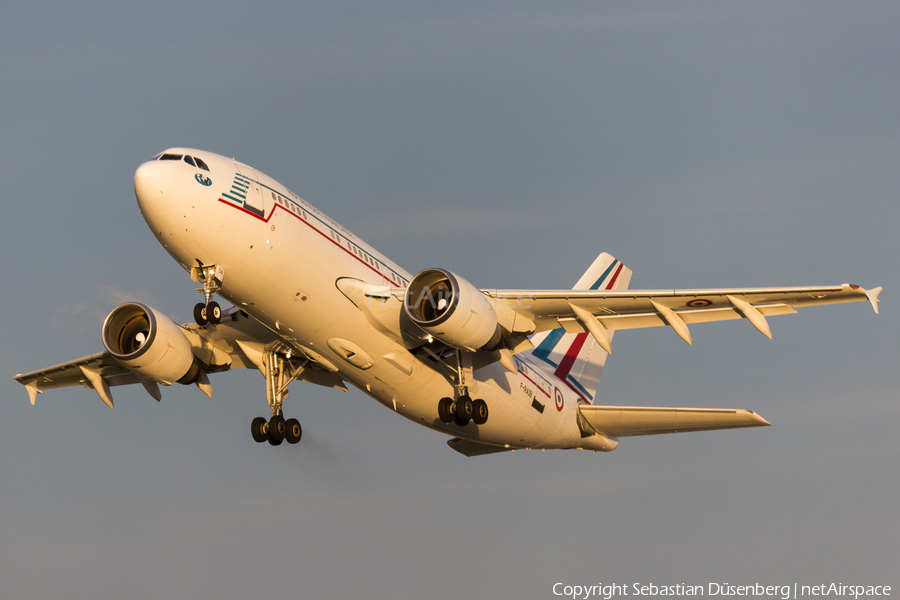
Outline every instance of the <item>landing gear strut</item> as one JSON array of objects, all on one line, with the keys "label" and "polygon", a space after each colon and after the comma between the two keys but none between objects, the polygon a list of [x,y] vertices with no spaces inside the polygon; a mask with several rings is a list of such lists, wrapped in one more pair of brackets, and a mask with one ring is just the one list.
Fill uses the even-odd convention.
[{"label": "landing gear strut", "polygon": [[263,364],[266,381],[267,398],[272,414],[268,421],[263,417],[256,417],[251,424],[251,431],[253,439],[258,443],[268,441],[270,445],[276,446],[286,441],[290,444],[295,444],[299,442],[302,436],[302,429],[298,420],[293,418],[286,420],[283,415],[282,408],[283,399],[288,395],[287,387],[305,370],[308,360],[295,369],[291,365],[289,355],[285,356],[273,351],[264,351],[263,356]]},{"label": "landing gear strut", "polygon": [[191,269],[192,280],[201,284],[197,291],[203,293],[205,301],[194,306],[194,318],[196,323],[201,326],[207,323],[218,324],[221,320],[222,311],[218,303],[211,300],[212,295],[220,290],[224,279],[224,269],[218,265],[202,265],[198,259],[198,266]]},{"label": "landing gear strut", "polygon": [[455,401],[448,397],[442,398],[438,404],[438,414],[441,421],[448,424],[454,421],[459,427],[464,427],[471,421],[478,425],[486,424],[489,414],[488,407],[484,400],[480,399],[473,400],[469,395],[466,383],[466,373],[472,374],[471,357],[457,349],[457,397]]}]

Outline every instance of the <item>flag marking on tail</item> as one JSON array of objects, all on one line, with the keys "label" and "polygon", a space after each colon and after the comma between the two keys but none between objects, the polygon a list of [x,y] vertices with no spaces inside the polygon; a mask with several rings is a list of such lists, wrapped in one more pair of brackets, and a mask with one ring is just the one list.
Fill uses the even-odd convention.
[{"label": "flag marking on tail", "polygon": [[[534,357],[541,360],[555,368],[554,375],[562,381],[579,396],[580,400],[588,404],[592,403],[593,397],[570,373],[590,333],[577,333],[558,365],[549,358],[554,349],[560,342],[565,334],[565,329],[559,328],[551,331],[532,353]],[[594,290],[602,289],[611,290],[614,286],[624,266],[620,261],[614,260],[589,289]]]}]

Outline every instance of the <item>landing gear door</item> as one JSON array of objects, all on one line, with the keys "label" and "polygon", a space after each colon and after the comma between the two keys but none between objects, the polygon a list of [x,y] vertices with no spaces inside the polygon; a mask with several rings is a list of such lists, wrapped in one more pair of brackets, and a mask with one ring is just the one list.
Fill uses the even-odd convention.
[{"label": "landing gear door", "polygon": [[236,185],[241,187],[246,186],[244,204],[245,209],[265,219],[266,210],[265,197],[261,184],[258,181],[258,176],[253,168],[235,161],[234,164],[237,170]]}]

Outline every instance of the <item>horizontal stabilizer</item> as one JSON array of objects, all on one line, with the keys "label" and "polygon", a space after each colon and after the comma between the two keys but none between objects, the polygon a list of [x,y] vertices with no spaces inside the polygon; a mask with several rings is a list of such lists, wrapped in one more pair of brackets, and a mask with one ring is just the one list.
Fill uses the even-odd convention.
[{"label": "horizontal stabilizer", "polygon": [[466,456],[475,456],[510,451],[511,449],[506,447],[487,444],[459,438],[452,438],[447,443],[452,449]]},{"label": "horizontal stabilizer", "polygon": [[742,409],[609,406],[587,406],[581,405],[578,409],[586,422],[598,433],[613,438],[632,436],[763,426],[767,426],[771,424],[755,413]]}]

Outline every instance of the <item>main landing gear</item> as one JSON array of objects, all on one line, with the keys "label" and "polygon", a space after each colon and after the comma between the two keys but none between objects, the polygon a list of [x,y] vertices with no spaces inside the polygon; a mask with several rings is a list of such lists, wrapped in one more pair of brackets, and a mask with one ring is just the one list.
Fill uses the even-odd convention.
[{"label": "main landing gear", "polygon": [[441,421],[448,424],[454,421],[459,427],[464,427],[471,421],[478,425],[482,425],[487,422],[489,414],[488,406],[484,400],[480,399],[473,400],[469,395],[466,383],[466,373],[472,374],[471,356],[457,349],[457,369],[458,373],[457,386],[457,397],[455,401],[448,397],[442,398],[438,403],[438,414]]},{"label": "main landing gear", "polygon": [[302,436],[302,427],[297,419],[285,419],[282,410],[283,399],[288,395],[287,389],[290,383],[298,377],[305,369],[308,361],[294,369],[290,362],[290,354],[282,355],[273,351],[263,352],[264,372],[266,379],[267,399],[272,412],[272,417],[268,421],[263,417],[254,418],[251,425],[252,438],[258,443],[268,441],[270,445],[277,446],[286,441],[290,444],[295,444],[299,442]]},{"label": "main landing gear", "polygon": [[299,442],[302,436],[302,429],[298,420],[293,418],[285,420],[282,413],[275,415],[268,421],[263,417],[258,417],[253,420],[251,426],[251,430],[253,438],[258,444],[267,441],[274,446],[280,445],[285,440],[290,444],[295,444]]},{"label": "main landing gear", "polygon": [[205,302],[196,304],[193,311],[195,322],[202,326],[208,323],[215,324],[220,323],[222,312],[220,305],[216,302],[211,300],[212,295],[220,290],[224,279],[224,269],[218,265],[202,265],[198,259],[198,267],[191,268],[191,276],[194,281],[200,283],[202,287],[196,288],[198,292],[204,293]]},{"label": "main landing gear", "polygon": [[438,404],[438,414],[442,422],[449,423],[454,422],[461,427],[465,426],[471,421],[478,425],[482,425],[486,423],[489,413],[487,405],[484,400],[480,399],[473,400],[465,393],[459,396],[455,402],[449,397],[442,398]]}]

